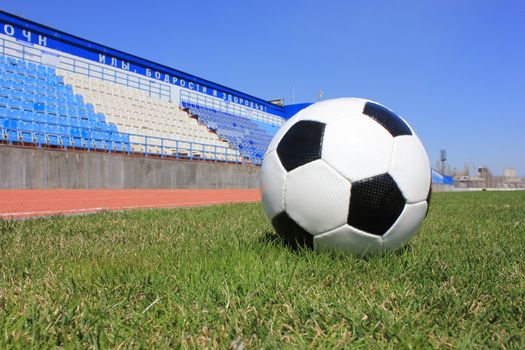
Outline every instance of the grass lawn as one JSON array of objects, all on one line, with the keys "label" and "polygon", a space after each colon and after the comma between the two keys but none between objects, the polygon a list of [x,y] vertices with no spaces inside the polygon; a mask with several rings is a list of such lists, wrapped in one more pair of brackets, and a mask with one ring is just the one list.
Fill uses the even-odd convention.
[{"label": "grass lawn", "polygon": [[525,192],[479,192],[475,193],[437,193],[433,196],[429,215],[408,248],[379,257],[364,259],[341,255],[306,251],[292,252],[277,241],[259,203],[170,210],[146,210],[21,221],[0,221],[0,348],[18,347],[163,348],[171,347],[252,348],[449,348],[525,348]]}]

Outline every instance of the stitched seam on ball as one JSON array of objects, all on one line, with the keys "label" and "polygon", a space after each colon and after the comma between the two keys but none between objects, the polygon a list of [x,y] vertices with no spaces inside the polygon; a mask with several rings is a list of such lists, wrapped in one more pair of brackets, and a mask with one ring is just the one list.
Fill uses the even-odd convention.
[{"label": "stitched seam on ball", "polygon": [[352,183],[353,182],[344,175],[337,169],[331,164],[326,160],[322,158],[322,154],[321,157],[319,160],[323,161],[329,168],[342,177],[349,182],[351,188]]},{"label": "stitched seam on ball", "polygon": [[393,138],[392,145],[391,156],[389,165],[387,173],[391,176],[395,183],[395,179],[393,177],[391,172],[394,158],[395,153],[396,154],[395,150],[396,142],[395,138]]}]

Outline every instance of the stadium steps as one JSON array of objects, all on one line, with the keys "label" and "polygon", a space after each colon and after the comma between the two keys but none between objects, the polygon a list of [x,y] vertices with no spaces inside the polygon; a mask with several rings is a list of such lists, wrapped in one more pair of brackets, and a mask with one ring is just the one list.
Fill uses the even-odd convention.
[{"label": "stadium steps", "polygon": [[231,147],[237,149],[244,157],[256,162],[260,163],[273,136],[278,129],[278,126],[276,126],[225,112],[203,107],[199,105],[183,101],[181,105],[194,115],[210,129],[217,133],[222,139],[227,140]]},{"label": "stadium steps", "polygon": [[[60,70],[59,74],[64,78],[65,83],[71,85],[75,92],[84,96],[86,101],[94,105],[96,109],[104,114],[109,121],[117,125],[118,129],[127,133],[148,136],[148,143],[154,145],[149,147],[148,152],[159,153],[161,149],[160,140],[155,138],[175,139],[184,142],[194,142],[204,145],[198,150],[191,150],[193,156],[199,157],[205,152],[207,159],[213,155],[215,147],[230,148],[228,157],[221,154],[216,156],[221,160],[235,160],[240,153],[230,147],[228,143],[222,140],[215,133],[210,133],[207,127],[199,123],[188,114],[171,102],[155,98],[149,96],[147,92],[120,84],[89,77],[76,73]],[[131,135],[132,147],[134,151],[144,152],[143,137]]]}]

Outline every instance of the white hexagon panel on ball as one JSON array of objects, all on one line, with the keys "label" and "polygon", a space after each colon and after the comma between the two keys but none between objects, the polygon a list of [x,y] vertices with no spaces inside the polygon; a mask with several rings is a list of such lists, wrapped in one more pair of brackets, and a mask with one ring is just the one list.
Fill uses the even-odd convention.
[{"label": "white hexagon panel on ball", "polygon": [[325,133],[323,142],[322,159],[351,181],[358,181],[378,174],[385,173],[389,170],[391,162],[392,154],[393,137],[386,129],[370,118],[361,114],[355,114],[328,124],[325,129]]},{"label": "white hexagon panel on ball", "polygon": [[260,189],[262,199],[263,207],[267,216],[271,218],[284,210],[284,189],[287,173],[283,167],[275,151],[266,155],[263,162],[261,170]]},{"label": "white hexagon panel on ball", "polygon": [[350,200],[350,183],[343,177],[332,169],[323,160],[316,160],[295,169],[288,174],[285,187],[285,209],[288,214],[293,220],[307,231],[313,235],[323,233],[343,225],[347,219]]},{"label": "white hexagon panel on ball", "polygon": [[396,182],[408,203],[416,203],[425,200],[428,195],[429,188],[431,181],[431,172],[429,160],[426,152],[422,144],[416,135],[409,135],[405,136],[399,136],[394,139],[392,162],[389,172],[392,177]]},{"label": "white hexagon panel on ball", "polygon": [[383,245],[385,250],[396,249],[405,245],[416,232],[424,218],[428,209],[428,205],[426,201],[413,204],[406,204],[402,212],[397,220],[389,230],[383,236]]},{"label": "white hexagon panel on ball", "polygon": [[332,250],[346,252],[358,256],[364,256],[382,253],[382,238],[379,236],[370,234],[357,229],[348,225],[343,226],[315,237],[313,240],[314,249],[319,250]]}]

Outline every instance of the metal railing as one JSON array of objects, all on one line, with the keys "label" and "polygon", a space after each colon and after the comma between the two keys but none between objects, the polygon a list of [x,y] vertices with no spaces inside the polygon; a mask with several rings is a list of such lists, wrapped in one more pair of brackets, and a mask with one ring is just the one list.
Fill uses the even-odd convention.
[{"label": "metal railing", "polygon": [[[61,133],[21,130],[17,128],[7,128],[0,125],[0,139],[9,142],[35,143],[38,147],[49,146],[67,148],[82,148],[88,151],[92,150],[114,152],[121,152],[136,155],[167,157],[178,159],[185,159],[250,164],[260,164],[262,159],[251,159],[241,154],[241,152],[233,148],[182,140],[128,133],[117,133],[129,137],[128,147],[119,150],[113,146],[120,143],[110,139],[99,139],[95,137],[83,138]],[[61,55],[57,68],[71,71],[77,74],[83,74],[92,78],[105,80],[146,91],[151,95],[168,97],[171,92],[168,86],[164,87],[160,84],[148,79],[138,78],[119,70],[78,60]],[[42,61],[42,50],[11,40],[0,38],[0,54],[17,59],[20,59],[38,64],[45,65]],[[71,127],[67,125],[56,125],[33,119],[23,121],[47,125],[67,127]],[[85,129],[90,133],[95,130],[80,126],[74,128]],[[22,120],[24,119],[8,117],[12,120]]]},{"label": "metal railing", "polygon": [[265,112],[251,109],[216,97],[209,96],[195,92],[181,89],[180,92],[180,102],[182,106],[186,103],[202,106],[204,108],[212,109],[218,111],[270,124],[279,126],[284,123],[284,119],[278,117]]},{"label": "metal railing", "polygon": [[[250,159],[243,156],[239,151],[223,146],[151,136],[128,133],[113,133],[101,131],[95,132],[88,128],[82,127],[72,127],[60,126],[65,129],[78,129],[87,131],[88,136],[75,136],[68,132],[33,131],[0,126],[0,139],[10,144],[35,144],[38,148],[47,147],[57,147],[65,150],[82,149],[88,151],[101,151],[109,153],[117,153],[138,156],[206,161],[230,163],[260,165],[260,159]],[[110,134],[110,137],[101,137],[93,134]],[[50,125],[42,122],[31,122],[37,124]]]}]

